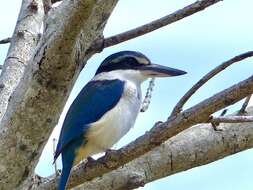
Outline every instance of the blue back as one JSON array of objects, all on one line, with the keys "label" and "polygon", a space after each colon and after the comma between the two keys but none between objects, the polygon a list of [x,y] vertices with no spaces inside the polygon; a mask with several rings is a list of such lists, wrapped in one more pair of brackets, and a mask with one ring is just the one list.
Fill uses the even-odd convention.
[{"label": "blue back", "polygon": [[70,107],[64,121],[61,132],[55,155],[55,160],[66,146],[73,140],[85,134],[86,130],[89,126],[89,124],[98,121],[104,114],[115,106],[118,102],[123,93],[124,87],[124,82],[120,80],[117,79],[113,80],[91,81],[83,88]]}]

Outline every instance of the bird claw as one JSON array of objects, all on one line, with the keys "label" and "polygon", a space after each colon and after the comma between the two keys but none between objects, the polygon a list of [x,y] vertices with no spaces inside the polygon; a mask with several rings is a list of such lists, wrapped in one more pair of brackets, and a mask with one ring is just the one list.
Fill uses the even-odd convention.
[{"label": "bird claw", "polygon": [[90,163],[93,162],[97,161],[90,156],[89,156],[86,158],[88,163],[89,161]]},{"label": "bird claw", "polygon": [[113,149],[106,149],[105,154],[106,155],[107,155],[111,153],[115,153],[117,151]]},{"label": "bird claw", "polygon": [[83,160],[86,168],[87,167],[88,167],[94,164],[97,160],[94,159],[90,156],[89,156],[85,159],[87,160]]},{"label": "bird claw", "polygon": [[103,167],[110,168],[111,168],[110,163],[111,162],[107,162],[108,158],[109,160],[113,160],[117,159],[117,150],[111,149],[106,149],[105,154],[105,156],[104,156],[99,159],[98,158],[98,162],[99,162],[105,166]]},{"label": "bird claw", "polygon": [[157,121],[155,124],[155,126],[161,125],[163,122],[161,121]]}]

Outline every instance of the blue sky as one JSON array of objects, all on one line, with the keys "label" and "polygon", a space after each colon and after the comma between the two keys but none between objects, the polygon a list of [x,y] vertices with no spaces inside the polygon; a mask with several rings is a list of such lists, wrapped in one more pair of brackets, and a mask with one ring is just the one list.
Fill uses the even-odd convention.
[{"label": "blue sky", "polygon": [[[186,70],[189,74],[179,77],[162,79],[156,80],[155,90],[154,90],[150,107],[147,112],[140,114],[134,127],[115,147],[116,149],[133,140],[150,129],[155,122],[159,120],[165,120],[175,104],[184,93],[199,79],[206,73],[222,62],[236,55],[252,49],[252,38],[253,28],[252,24],[253,12],[252,14],[253,0],[247,0],[239,1],[233,0],[221,2],[203,11],[185,19],[144,36],[135,39],[104,50],[102,53],[94,55],[89,61],[84,70],[82,71],[70,97],[59,123],[55,130],[44,151],[36,170],[39,175],[46,176],[54,172],[52,164],[53,153],[52,150],[52,137],[57,138],[61,125],[62,120],[66,112],[67,108],[81,89],[94,74],[96,69],[103,59],[112,53],[123,50],[135,50],[140,51],[147,55],[153,62]],[[205,166],[199,167],[171,176],[146,185],[143,190],[164,189],[183,190],[187,188],[189,190],[221,190],[225,189],[236,190],[240,189],[247,190],[253,189],[252,175],[253,167],[253,150],[248,150],[210,164]],[[138,26],[172,12],[189,4],[194,0],[158,0],[154,1],[148,0],[120,0],[107,25],[105,31],[105,36],[110,36]],[[210,81],[194,95],[186,105],[186,108],[193,105],[215,93],[233,84],[237,81],[245,79],[252,74],[252,64],[253,59],[248,59],[242,62],[237,63],[227,70],[223,72]],[[0,8],[0,39],[11,36],[15,25],[21,0],[10,0],[5,2]],[[9,45],[0,45],[0,59],[2,65]],[[230,113],[234,111],[241,105],[229,106]],[[143,95],[148,83],[143,85]]]}]

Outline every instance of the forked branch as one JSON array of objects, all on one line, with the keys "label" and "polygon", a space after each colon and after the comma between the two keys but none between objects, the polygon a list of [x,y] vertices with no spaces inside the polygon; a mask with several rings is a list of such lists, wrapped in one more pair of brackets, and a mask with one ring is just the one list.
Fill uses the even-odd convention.
[{"label": "forked branch", "polygon": [[212,70],[203,77],[195,84],[191,87],[179,101],[173,109],[171,116],[174,116],[181,112],[184,105],[195,92],[208,81],[216,75],[234,63],[241,61],[245,59],[253,56],[253,51],[248,51],[248,52],[238,55],[229,60],[224,62]]},{"label": "forked branch", "polygon": [[[103,175],[103,177],[96,178],[91,181],[86,182],[74,190],[81,190],[85,189],[100,190],[102,188],[107,190],[124,189],[134,189],[161,178],[168,176],[196,167],[207,164],[222,158],[253,147],[253,125],[250,123],[234,123],[232,124],[222,124],[219,126],[222,130],[218,132],[212,129],[209,124],[199,124],[192,127],[171,138],[158,147],[118,169]],[[253,115],[253,109],[251,106],[247,111],[248,115]]]},{"label": "forked branch", "polygon": [[[169,138],[174,136],[184,130],[195,124],[199,123],[208,122],[210,115],[215,112],[236,102],[253,93],[253,75],[245,80],[205,100],[183,112],[179,114],[175,117],[170,117],[168,121],[156,125],[148,132],[144,135],[140,137],[133,142],[122,148],[116,151],[109,152],[103,157],[93,162],[89,162],[86,164],[80,164],[72,173],[69,180],[68,187],[70,188],[81,184],[98,176],[100,176],[121,166],[127,163],[149,151],[158,146]],[[56,187],[56,179],[53,179],[48,182],[41,185],[39,189],[51,189],[52,187]]]}]

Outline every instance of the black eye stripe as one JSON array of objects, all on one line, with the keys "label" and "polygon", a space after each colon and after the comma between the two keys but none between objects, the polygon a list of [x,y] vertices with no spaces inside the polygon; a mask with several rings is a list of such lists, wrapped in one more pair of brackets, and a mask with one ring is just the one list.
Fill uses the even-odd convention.
[{"label": "black eye stripe", "polygon": [[138,52],[130,51],[122,51],[124,52],[119,52],[111,55],[106,58],[102,63],[98,69],[95,75],[100,73],[103,72],[107,72],[115,70],[138,69],[137,68],[139,67],[148,64],[150,64],[150,60],[144,55]]},{"label": "black eye stripe", "polygon": [[115,70],[119,70],[134,69],[136,67],[138,67],[142,65],[143,64],[138,63],[134,58],[125,58],[119,62],[112,62],[105,65],[100,66],[96,74],[100,73],[101,72],[107,72]]}]

